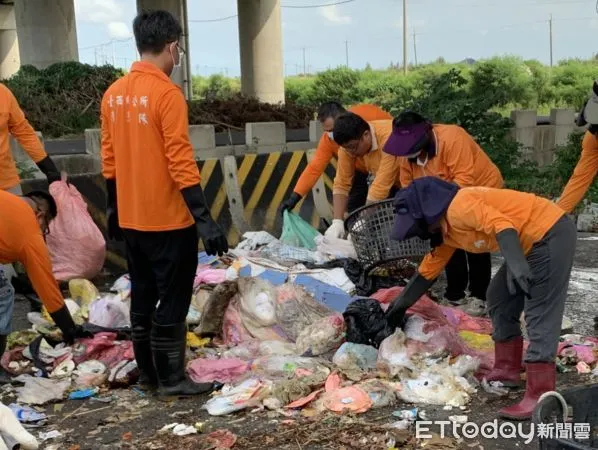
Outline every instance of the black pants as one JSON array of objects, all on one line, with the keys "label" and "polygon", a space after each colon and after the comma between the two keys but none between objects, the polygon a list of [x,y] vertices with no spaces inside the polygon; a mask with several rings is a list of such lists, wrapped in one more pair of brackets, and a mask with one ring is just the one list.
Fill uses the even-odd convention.
[{"label": "black pants", "polygon": [[369,174],[358,171],[355,171],[353,179],[353,183],[350,191],[348,200],[347,211],[349,213],[361,207],[365,206],[367,200],[368,188],[368,180]]},{"label": "black pants", "polygon": [[167,325],[185,322],[192,296],[194,279],[198,262],[198,238],[196,228],[193,226],[182,230],[155,232],[146,232],[131,230],[123,230],[126,245],[128,266],[131,283],[131,313],[153,318],[154,322],[159,325]]},{"label": "black pants", "polygon": [[469,253],[459,249],[454,254],[446,267],[447,286],[445,294],[446,300],[455,301],[462,299],[465,295],[465,291],[469,285],[469,290],[472,296],[486,301],[486,293],[491,277],[491,254],[487,253],[477,254]]}]

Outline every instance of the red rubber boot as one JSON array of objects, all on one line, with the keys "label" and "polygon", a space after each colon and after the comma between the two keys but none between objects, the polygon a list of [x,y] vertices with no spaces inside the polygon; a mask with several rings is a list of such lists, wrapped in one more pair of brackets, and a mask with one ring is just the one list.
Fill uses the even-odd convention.
[{"label": "red rubber boot", "polygon": [[516,388],[521,386],[521,364],[523,349],[523,337],[518,337],[508,341],[495,342],[495,360],[493,369],[484,377],[488,382],[495,381],[501,382],[505,387]]},{"label": "red rubber boot", "polygon": [[530,419],[540,396],[546,392],[555,390],[556,382],[556,368],[555,363],[526,363],[527,378],[526,391],[522,401],[512,406],[501,409],[499,412],[500,417],[513,420],[525,420]]}]

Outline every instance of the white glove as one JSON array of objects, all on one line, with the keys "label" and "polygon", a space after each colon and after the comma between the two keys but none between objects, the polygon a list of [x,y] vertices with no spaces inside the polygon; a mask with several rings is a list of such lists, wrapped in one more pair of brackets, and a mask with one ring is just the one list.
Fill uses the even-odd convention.
[{"label": "white glove", "polygon": [[[16,441],[21,444],[21,448],[25,450],[35,450],[40,446],[35,437],[25,430],[11,410],[6,406],[0,402],[0,430],[10,436]],[[7,448],[5,444],[3,448]]]},{"label": "white glove", "polygon": [[344,221],[340,219],[334,219],[331,226],[327,229],[325,233],[325,237],[329,237],[334,238],[343,239],[345,235]]}]

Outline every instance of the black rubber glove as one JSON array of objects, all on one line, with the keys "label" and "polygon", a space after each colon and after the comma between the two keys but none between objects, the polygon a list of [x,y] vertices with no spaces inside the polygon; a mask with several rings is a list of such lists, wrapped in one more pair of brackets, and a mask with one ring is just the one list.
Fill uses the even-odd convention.
[{"label": "black rubber glove", "polygon": [[190,211],[196,222],[196,225],[199,235],[202,239],[206,253],[211,256],[217,254],[221,256],[227,252],[229,248],[226,238],[223,231],[220,227],[212,218],[208,209],[201,186],[199,184],[194,186],[181,190],[184,199]]},{"label": "black rubber glove", "polygon": [[294,209],[301,199],[302,197],[298,194],[295,192],[293,192],[290,197],[285,200],[281,205],[281,213],[284,213],[284,211],[290,211]]},{"label": "black rubber glove", "polygon": [[106,179],[107,201],[106,217],[107,219],[107,230],[109,239],[119,241],[123,241],[123,234],[119,222],[117,206],[117,188],[115,179]]},{"label": "black rubber glove", "polygon": [[65,304],[61,309],[50,314],[55,323],[62,332],[64,340],[69,345],[73,344],[74,340],[78,338],[86,338],[93,337],[93,334],[86,331],[80,326],[75,324],[69,311]]},{"label": "black rubber glove", "polygon": [[54,163],[48,155],[47,157],[35,164],[38,166],[38,167],[44,174],[47,178],[49,186],[56,181],[61,181],[61,175]]},{"label": "black rubber glove", "polygon": [[505,260],[507,272],[506,277],[508,291],[512,295],[516,295],[519,289],[526,297],[530,297],[530,293],[532,278],[532,274],[521,246],[516,229],[507,229],[495,235],[502,254]]},{"label": "black rubber glove", "polygon": [[387,322],[387,328],[393,331],[398,327],[402,327],[406,311],[421,298],[434,283],[437,280],[428,280],[418,273],[413,277],[399,295],[398,297],[393,300],[385,315],[385,318]]}]

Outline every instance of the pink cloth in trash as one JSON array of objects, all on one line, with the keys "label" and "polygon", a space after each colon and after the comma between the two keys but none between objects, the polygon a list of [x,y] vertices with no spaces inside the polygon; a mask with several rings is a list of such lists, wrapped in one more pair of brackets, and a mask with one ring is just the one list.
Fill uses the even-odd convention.
[{"label": "pink cloth in trash", "polygon": [[250,367],[249,363],[236,358],[226,359],[205,359],[201,358],[191,361],[187,366],[187,372],[192,380],[197,383],[218,381],[222,383],[231,383],[236,381],[248,371]]},{"label": "pink cloth in trash", "polygon": [[228,346],[236,346],[242,342],[254,340],[252,336],[243,324],[240,313],[238,301],[238,297],[234,297],[231,301],[224,314],[222,335],[224,344]]},{"label": "pink cloth in trash", "polygon": [[89,360],[97,360],[103,363],[109,368],[113,368],[119,363],[124,360],[134,360],[134,354],[131,341],[116,341],[117,334],[109,332],[96,333],[93,338],[79,339],[73,349],[74,360],[76,364]]},{"label": "pink cloth in trash", "polygon": [[216,285],[226,281],[226,270],[222,269],[214,269],[207,265],[198,265],[194,282],[194,288],[197,288],[199,285],[204,284]]}]

